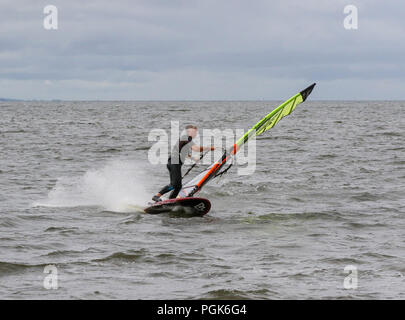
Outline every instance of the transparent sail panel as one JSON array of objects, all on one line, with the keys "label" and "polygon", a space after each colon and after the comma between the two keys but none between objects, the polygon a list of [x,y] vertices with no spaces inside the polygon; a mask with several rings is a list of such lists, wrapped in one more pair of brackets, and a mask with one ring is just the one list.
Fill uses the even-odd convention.
[{"label": "transparent sail panel", "polygon": [[212,164],[199,174],[191,180],[184,184],[182,189],[179,194],[180,197],[187,197],[191,192],[200,180],[201,181],[204,177],[214,165],[215,164]]}]

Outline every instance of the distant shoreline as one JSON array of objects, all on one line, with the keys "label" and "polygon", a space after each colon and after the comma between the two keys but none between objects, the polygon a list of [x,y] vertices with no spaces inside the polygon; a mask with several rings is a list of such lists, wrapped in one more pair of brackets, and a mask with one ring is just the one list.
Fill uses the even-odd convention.
[{"label": "distant shoreline", "polygon": [[0,98],[0,102],[4,102],[17,101],[24,101],[22,100],[16,99],[4,98]]}]

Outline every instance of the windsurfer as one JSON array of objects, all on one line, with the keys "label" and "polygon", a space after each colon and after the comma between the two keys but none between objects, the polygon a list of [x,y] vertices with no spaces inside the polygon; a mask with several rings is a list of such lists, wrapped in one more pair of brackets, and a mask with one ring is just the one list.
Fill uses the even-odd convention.
[{"label": "windsurfer", "polygon": [[182,180],[181,167],[185,160],[186,156],[190,156],[191,150],[199,152],[209,151],[213,151],[215,148],[212,146],[198,146],[191,140],[197,136],[198,130],[196,126],[192,125],[187,125],[185,129],[185,133],[181,135],[179,140],[173,148],[170,155],[168,159],[167,168],[169,170],[170,178],[170,183],[161,189],[157,194],[153,196],[152,200],[157,202],[161,201],[161,196],[172,190],[169,198],[172,199],[176,198],[182,187]]}]

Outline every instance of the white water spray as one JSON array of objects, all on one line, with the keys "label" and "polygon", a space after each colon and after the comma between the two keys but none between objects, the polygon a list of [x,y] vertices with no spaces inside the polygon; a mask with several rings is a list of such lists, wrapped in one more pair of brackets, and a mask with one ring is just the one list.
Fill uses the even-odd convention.
[{"label": "white water spray", "polygon": [[100,206],[107,210],[120,212],[133,211],[135,207],[140,207],[145,206],[151,195],[145,191],[145,182],[148,181],[144,170],[139,170],[139,165],[131,161],[114,160],[107,163],[104,167],[87,171],[83,176],[73,177],[63,177],[59,178],[55,186],[49,193],[47,199],[36,203],[33,205],[40,206],[69,207],[82,206]]}]

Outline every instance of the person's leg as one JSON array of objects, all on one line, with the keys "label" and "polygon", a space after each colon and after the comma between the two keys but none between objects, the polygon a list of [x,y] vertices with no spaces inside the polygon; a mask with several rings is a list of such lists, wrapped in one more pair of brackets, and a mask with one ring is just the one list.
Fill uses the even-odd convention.
[{"label": "person's leg", "polygon": [[170,170],[170,183],[173,188],[173,190],[171,194],[170,195],[169,199],[173,199],[176,198],[182,187],[182,182],[181,165],[179,164],[172,164]]},{"label": "person's leg", "polygon": [[169,184],[169,185],[164,186],[158,193],[158,195],[159,197],[163,195],[172,190],[173,190],[173,186]]},{"label": "person's leg", "polygon": [[[169,185],[164,186],[157,194],[153,196],[152,200],[157,201],[161,201],[160,197],[170,191],[173,190],[173,186],[171,184],[167,184]],[[167,164],[167,169],[169,170],[170,178],[171,176],[171,165],[169,164]]]}]

